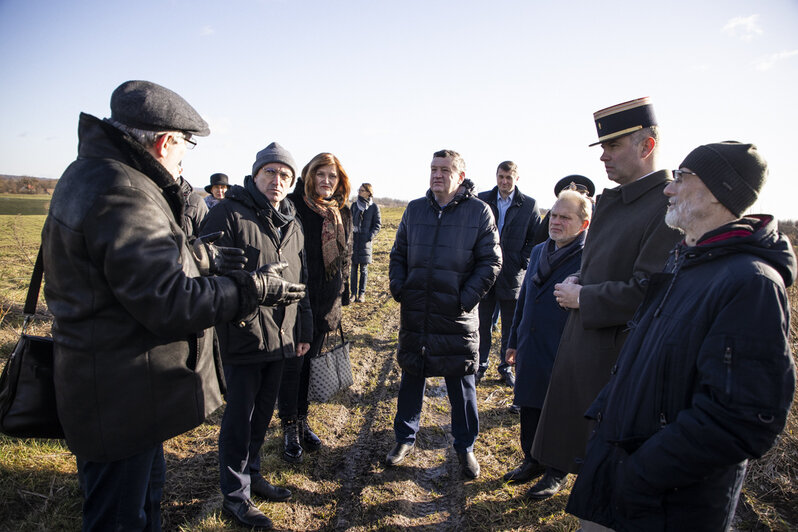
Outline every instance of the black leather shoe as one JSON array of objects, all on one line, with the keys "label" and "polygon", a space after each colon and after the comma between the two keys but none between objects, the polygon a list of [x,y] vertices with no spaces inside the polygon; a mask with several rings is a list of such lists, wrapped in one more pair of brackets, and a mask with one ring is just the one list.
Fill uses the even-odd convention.
[{"label": "black leather shoe", "polygon": [[222,508],[223,513],[231,517],[239,523],[254,530],[271,530],[273,527],[272,521],[259,510],[250,499],[242,500],[224,498]]},{"label": "black leather shoe", "polygon": [[480,473],[480,466],[472,450],[471,452],[458,452],[458,458],[461,465],[461,469],[464,475],[469,478],[474,479],[478,477]]},{"label": "black leather shoe", "polygon": [[508,387],[514,388],[515,384],[515,378],[511,370],[507,370],[500,373],[500,380],[504,382]]},{"label": "black leather shoe", "polygon": [[397,443],[386,457],[385,462],[387,466],[395,466],[399,464],[410,454],[414,447],[414,444],[401,443]]},{"label": "black leather shoe", "polygon": [[521,410],[521,407],[518,405],[513,404],[507,409],[513,414],[520,414]]},{"label": "black leather shoe", "polygon": [[503,476],[504,482],[521,483],[527,482],[530,480],[542,474],[546,471],[546,466],[532,461],[524,460],[518,467],[510,471]]},{"label": "black leather shoe", "polygon": [[301,440],[303,447],[309,451],[316,451],[322,446],[322,442],[318,436],[312,431],[308,424],[307,417],[305,416],[299,416],[297,420],[299,427]]},{"label": "black leather shoe", "polygon": [[284,440],[284,447],[282,455],[282,459],[290,463],[300,463],[303,458],[303,450],[299,438],[299,426],[296,418],[282,421],[282,425]]},{"label": "black leather shoe", "polygon": [[563,473],[556,473],[549,469],[548,469],[543,477],[534,485],[529,489],[525,496],[527,499],[536,500],[543,500],[551,497],[560,491],[564,485],[567,474]]},{"label": "black leather shoe", "polygon": [[275,502],[288,501],[292,495],[291,491],[285,488],[272,485],[259,475],[252,475],[251,480],[250,489],[252,493],[263,499]]}]

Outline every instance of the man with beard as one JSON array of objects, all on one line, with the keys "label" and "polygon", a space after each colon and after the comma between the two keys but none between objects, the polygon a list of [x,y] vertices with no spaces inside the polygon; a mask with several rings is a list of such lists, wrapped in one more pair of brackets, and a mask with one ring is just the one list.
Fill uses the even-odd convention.
[{"label": "man with beard", "polygon": [[632,332],[625,344],[609,382],[586,414],[598,422],[566,510],[587,521],[585,527],[610,527],[617,530],[727,530],[731,523],[749,459],[761,457],[772,445],[785,424],[795,387],[794,367],[788,341],[790,312],[786,289],[796,278],[796,259],[789,241],[778,232],[772,215],[741,215],[754,203],[766,177],[767,166],[754,145],[729,141],[701,146],[692,151],[674,173],[677,178],[664,189],[669,201],[666,223],[684,233],[684,240],[673,250],[664,271],[651,277],[644,301],[631,324]]}]

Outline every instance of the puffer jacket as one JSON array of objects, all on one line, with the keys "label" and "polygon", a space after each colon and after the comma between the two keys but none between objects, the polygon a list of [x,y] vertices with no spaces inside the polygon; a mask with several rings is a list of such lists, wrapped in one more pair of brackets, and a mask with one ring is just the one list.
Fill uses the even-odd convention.
[{"label": "puffer jacket", "polygon": [[69,448],[82,459],[105,462],[124,458],[195,427],[221,404],[219,371],[214,354],[212,325],[234,318],[239,312],[239,293],[235,283],[228,277],[200,277],[181,224],[183,200],[180,189],[170,174],[135,141],[112,126],[89,115],[80,114],[78,159],[67,168],[55,188],[42,234],[45,280],[44,294],[54,318],[55,388],[59,414]]},{"label": "puffer jacket", "polygon": [[323,219],[305,203],[304,182],[299,178],[294,190],[287,196],[296,208],[297,218],[302,222],[305,238],[305,252],[308,271],[307,291],[310,298],[310,304],[313,316],[313,336],[323,333],[337,330],[342,318],[342,304],[349,304],[349,284],[352,248],[352,220],[349,207],[344,205],[340,210],[348,247],[342,257],[340,268],[328,279],[323,265],[321,236]]},{"label": "puffer jacket", "polygon": [[[294,283],[307,283],[307,272],[304,259],[304,236],[301,224],[295,218],[295,208],[287,198],[280,203],[281,214],[290,220],[281,230],[282,238],[278,238],[272,216],[274,212],[271,208],[258,208],[249,192],[243,187],[235,185],[228,190],[226,200],[210,211],[202,229],[203,236],[222,230],[223,235],[213,243],[220,246],[234,247],[244,250],[247,259],[246,270],[254,271],[270,263],[283,261],[289,264],[281,273],[282,278]],[[224,363],[229,364],[246,364],[270,361],[296,356],[296,342],[311,342],[313,335],[309,300],[307,296],[298,303],[285,306],[258,306],[254,312],[245,318],[217,326]]]},{"label": "puffer jacket", "polygon": [[363,211],[356,201],[351,204],[350,210],[352,218],[353,228],[353,241],[352,264],[370,264],[372,261],[372,246],[373,240],[379,232],[381,228],[381,213],[379,207],[373,202]]},{"label": "puffer jacket", "polygon": [[566,511],[617,530],[726,530],[730,525],[748,459],[759,457],[769,449],[784,426],[794,392],[795,378],[789,343],[789,304],[785,289],[796,277],[796,258],[787,239],[778,233],[772,217],[762,215],[735,221],[705,235],[696,246],[677,245],[663,273],[652,275],[644,301],[630,325],[632,329],[609,381],[586,415],[598,421]]},{"label": "puffer jacket", "polygon": [[[500,237],[500,242],[503,262],[501,271],[493,287],[497,299],[504,300],[518,300],[520,290],[529,262],[531,251],[534,246],[534,236],[541,219],[535,198],[524,195],[517,186],[512,201],[505,214],[505,219]],[[478,197],[489,205],[497,223],[499,217],[498,204],[498,186],[489,191],[481,192]]]},{"label": "puffer jacket", "polygon": [[466,179],[452,201],[441,209],[430,190],[425,197],[410,202],[402,217],[390,255],[389,275],[391,295],[402,304],[397,357],[401,369],[420,376],[461,376],[475,373],[478,363],[478,348],[479,342],[477,305],[493,284],[501,268],[502,258],[495,222],[488,206],[473,195],[473,183]]},{"label": "puffer jacket", "polygon": [[192,185],[181,175],[178,179],[184,201],[184,209],[182,221],[182,226],[187,236],[191,239],[199,236],[202,223],[209,210],[207,205],[199,194],[195,192]]}]

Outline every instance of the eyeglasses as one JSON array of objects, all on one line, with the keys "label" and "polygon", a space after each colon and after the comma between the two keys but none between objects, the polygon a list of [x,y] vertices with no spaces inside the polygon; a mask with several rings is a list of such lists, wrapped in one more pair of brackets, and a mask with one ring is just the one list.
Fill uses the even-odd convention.
[{"label": "eyeglasses", "polygon": [[672,170],[672,172],[675,177],[674,181],[678,183],[682,182],[682,175],[691,175],[698,176],[698,174],[694,172],[677,169],[676,170]]},{"label": "eyeglasses", "polygon": [[195,146],[196,148],[197,142],[186,136],[182,136],[183,140],[185,141],[187,150],[193,150]]},{"label": "eyeglasses", "polygon": [[266,168],[262,170],[269,178],[273,179],[277,176],[283,182],[287,182],[293,179],[293,174],[285,170],[279,170],[272,168]]}]

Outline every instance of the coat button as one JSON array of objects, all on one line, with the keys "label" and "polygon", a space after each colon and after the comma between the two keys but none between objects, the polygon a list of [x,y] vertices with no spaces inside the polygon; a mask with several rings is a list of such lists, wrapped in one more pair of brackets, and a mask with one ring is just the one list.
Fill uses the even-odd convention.
[{"label": "coat button", "polygon": [[611,369],[611,375],[615,375],[616,374],[618,369],[617,364],[615,364]]}]

